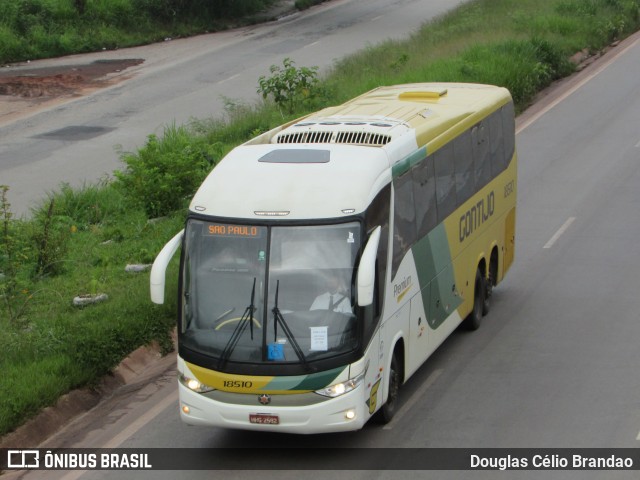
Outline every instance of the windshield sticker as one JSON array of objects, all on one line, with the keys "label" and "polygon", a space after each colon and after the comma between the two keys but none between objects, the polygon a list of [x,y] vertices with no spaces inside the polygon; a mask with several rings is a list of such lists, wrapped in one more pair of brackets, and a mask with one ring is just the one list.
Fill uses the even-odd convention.
[{"label": "windshield sticker", "polygon": [[312,351],[328,351],[328,326],[321,326],[319,327],[310,327],[311,346],[310,349]]},{"label": "windshield sticker", "polygon": [[347,243],[355,243],[354,236],[353,232],[349,232],[348,235]]},{"label": "windshield sticker", "polygon": [[273,361],[280,361],[285,360],[284,353],[284,345],[280,343],[272,343],[268,345],[268,360]]}]

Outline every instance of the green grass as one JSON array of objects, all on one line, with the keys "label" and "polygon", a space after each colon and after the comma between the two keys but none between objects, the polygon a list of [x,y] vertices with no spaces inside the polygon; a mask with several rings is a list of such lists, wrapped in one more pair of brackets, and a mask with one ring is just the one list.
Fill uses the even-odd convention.
[{"label": "green grass", "polygon": [[0,0],[0,11],[2,15],[0,22],[0,64],[26,60],[139,45],[162,40],[167,37],[175,38],[219,30],[256,21],[260,15],[274,0],[78,0]]},{"label": "green grass", "polygon": [[[183,226],[188,200],[208,170],[230,149],[253,136],[307,112],[344,101],[379,85],[431,81],[482,82],[506,86],[512,93],[521,112],[542,88],[574,71],[568,57],[585,48],[596,53],[614,40],[623,38],[640,27],[640,0],[475,0],[431,22],[404,41],[387,41],[339,61],[321,81],[312,100],[299,105],[294,113],[285,115],[271,101],[249,104],[228,98],[224,118],[203,119],[184,126],[168,126],[163,137],[149,136],[145,145],[134,154],[121,154],[127,166],[115,182],[104,181],[77,190],[63,184],[29,219],[13,220],[7,201],[0,202],[0,364],[0,435],[8,432],[73,388],[93,384],[135,348],[155,340],[169,350],[176,309],[177,261],[171,263],[165,306],[151,304],[148,289],[149,273],[131,274],[124,271],[126,263],[150,263],[164,244]],[[48,23],[40,26],[23,17],[25,35],[58,45],[79,46],[89,29],[96,39],[109,39],[111,25],[118,22],[131,5],[167,5],[149,0],[117,0],[107,10],[104,1],[89,2],[96,20],[80,27],[65,20],[71,15],[71,1],[0,1],[0,12],[23,7],[48,4]],[[0,28],[0,59],[4,50],[33,48],[26,37],[16,37],[4,16]],[[77,294],[108,293],[109,301],[84,308],[73,307],[72,300]],[[126,25],[131,39],[150,26],[142,21]],[[52,31],[58,32],[54,40],[44,38]],[[148,221],[159,214],[162,219]]]},{"label": "green grass", "polygon": [[[62,256],[53,260],[61,265],[51,274],[35,274],[35,262],[40,248],[33,241],[34,233],[40,230],[49,211],[49,201],[28,221],[10,221],[21,226],[14,235],[18,275],[22,280],[17,289],[0,297],[0,340],[3,346],[0,363],[3,373],[0,380],[0,432],[5,433],[73,388],[94,383],[137,347],[157,340],[167,352],[171,349],[170,332],[174,324],[175,295],[167,295],[167,305],[155,306],[148,302],[148,273],[136,274],[125,272],[125,266],[130,263],[150,263],[168,238],[183,226],[184,216],[180,213],[150,223],[142,210],[131,208],[116,185],[103,184],[75,190],[65,186],[53,196],[55,200],[52,217],[58,222],[58,230],[64,230],[64,242],[68,244]],[[81,308],[72,305],[74,296],[92,293],[106,293],[110,299],[102,303]],[[11,318],[5,302],[12,302],[20,306],[26,304],[22,314]],[[175,291],[177,271],[173,264],[168,289]],[[2,249],[5,265],[7,261],[6,249]],[[55,244],[55,232],[49,238]]]},{"label": "green grass", "polygon": [[[269,20],[269,9],[277,0],[52,0],[0,0],[0,64],[80,53],[129,47],[161,41],[166,38],[177,38],[212,32]],[[300,11],[325,0],[299,0],[295,5]]]}]

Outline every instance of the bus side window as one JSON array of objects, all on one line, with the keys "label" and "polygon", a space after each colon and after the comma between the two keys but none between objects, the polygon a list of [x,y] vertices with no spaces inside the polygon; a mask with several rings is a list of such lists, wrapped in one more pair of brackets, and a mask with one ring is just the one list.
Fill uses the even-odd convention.
[{"label": "bus side window", "polygon": [[495,177],[505,169],[504,140],[501,109],[492,114],[488,119],[490,134],[490,147],[491,167],[492,177]]},{"label": "bus side window", "polygon": [[415,209],[412,182],[412,176],[409,170],[393,180],[394,190],[394,224],[393,247],[392,274],[393,279],[401,262],[407,252],[416,241]]},{"label": "bus side window", "polygon": [[366,232],[370,232],[377,227],[381,226],[381,232],[380,241],[378,247],[376,280],[377,296],[375,307],[374,315],[370,322],[366,322],[365,329],[365,338],[368,339],[376,325],[381,311],[384,300],[388,251],[389,218],[390,212],[390,203],[391,187],[387,184],[376,196],[367,209],[365,216],[365,224]]},{"label": "bus side window", "polygon": [[489,143],[488,132],[484,121],[473,127],[471,131],[473,152],[475,169],[475,189],[479,190],[485,186],[491,179],[491,165],[489,151]]},{"label": "bus side window", "polygon": [[457,204],[460,205],[470,198],[475,193],[474,178],[474,166],[472,148],[472,141],[470,131],[466,131],[454,140],[455,171],[456,185]]},{"label": "bus side window", "polygon": [[505,165],[509,164],[514,154],[515,148],[515,117],[514,106],[512,102],[510,102],[502,107],[501,112],[503,128],[504,138]]},{"label": "bus side window", "polygon": [[417,237],[419,239],[427,235],[437,224],[436,192],[433,156],[429,156],[414,166],[412,170],[414,196],[415,202]]},{"label": "bus side window", "polygon": [[457,205],[456,196],[456,185],[453,152],[453,143],[448,143],[434,153],[434,165],[436,181],[437,210],[439,223],[444,221],[455,209]]}]

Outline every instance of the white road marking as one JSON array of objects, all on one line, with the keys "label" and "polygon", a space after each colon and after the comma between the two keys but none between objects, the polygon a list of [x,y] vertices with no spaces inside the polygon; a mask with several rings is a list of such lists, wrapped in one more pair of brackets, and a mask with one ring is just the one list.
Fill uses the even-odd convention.
[{"label": "white road marking", "polygon": [[560,237],[569,227],[576,219],[576,217],[569,217],[567,220],[560,228],[543,247],[544,249],[548,249],[552,247],[553,245]]},{"label": "white road marking", "polygon": [[223,83],[227,82],[236,78],[240,76],[240,74],[236,74],[228,78],[221,80],[217,82],[217,85],[219,85]]},{"label": "white road marking", "polygon": [[417,401],[421,399],[426,391],[437,379],[442,373],[444,369],[439,369],[432,372],[423,385],[416,391],[395,415],[391,421],[391,422],[384,426],[382,430],[391,430],[398,422],[413,406]]},{"label": "white road marking", "polygon": [[171,394],[133,422],[126,428],[104,445],[104,448],[117,448],[144,426],[146,425],[173,403],[178,402],[178,389],[173,389]]},{"label": "white road marking", "polygon": [[384,16],[380,15],[378,16],[377,16],[371,19],[370,22],[373,22],[383,17]]},{"label": "white road marking", "polygon": [[636,438],[637,441],[640,441],[640,432],[639,432],[637,437]]},{"label": "white road marking", "polygon": [[319,39],[318,41],[316,41],[312,43],[305,46],[305,48],[311,47],[316,45],[320,43]]},{"label": "white road marking", "polygon": [[[118,434],[105,444],[101,448],[116,448],[118,447],[172,404],[178,402],[178,389],[173,389],[172,393],[166,397],[152,408],[134,421]],[[76,480],[86,473],[86,470],[75,470],[61,478],[64,480]]]}]

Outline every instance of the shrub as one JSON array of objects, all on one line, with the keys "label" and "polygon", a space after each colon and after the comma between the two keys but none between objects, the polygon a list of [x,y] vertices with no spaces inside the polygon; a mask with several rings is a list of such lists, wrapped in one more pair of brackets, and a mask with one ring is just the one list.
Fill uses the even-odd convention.
[{"label": "shrub", "polygon": [[8,319],[10,323],[16,324],[26,312],[31,296],[31,288],[30,269],[33,264],[33,249],[28,240],[28,224],[14,219],[7,196],[9,186],[0,185],[0,314],[0,318],[4,317]]},{"label": "shrub", "polygon": [[148,136],[146,144],[136,153],[121,153],[122,159],[127,166],[126,170],[115,172],[117,183],[127,197],[142,207],[150,218],[166,215],[184,207],[197,188],[221,156],[221,148],[219,144],[208,144],[203,139],[191,136],[186,126],[178,127],[173,126],[165,128],[162,140],[153,134]]},{"label": "shrub", "polygon": [[[125,211],[126,207],[125,199],[121,190],[115,187],[105,178],[94,185],[84,185],[79,188],[74,188],[64,182],[56,193],[49,195],[50,200],[55,200],[54,215],[69,218],[75,227],[81,230],[86,229],[90,226],[99,224],[120,218]],[[48,206],[48,202],[35,212],[36,216],[43,215]]]},{"label": "shrub", "polygon": [[54,214],[55,199],[51,197],[49,205],[46,211],[42,211],[35,218],[33,223],[34,231],[32,235],[32,240],[35,244],[37,255],[35,274],[39,276],[56,275],[62,273],[71,229],[70,219],[67,217],[59,216]]},{"label": "shrub", "polygon": [[258,93],[262,94],[263,100],[271,96],[279,108],[283,109],[290,114],[300,107],[304,102],[313,98],[317,93],[315,90],[319,83],[317,76],[318,67],[305,67],[295,68],[294,61],[287,57],[283,61],[283,67],[276,65],[270,66],[271,77],[260,76],[259,83]]}]

